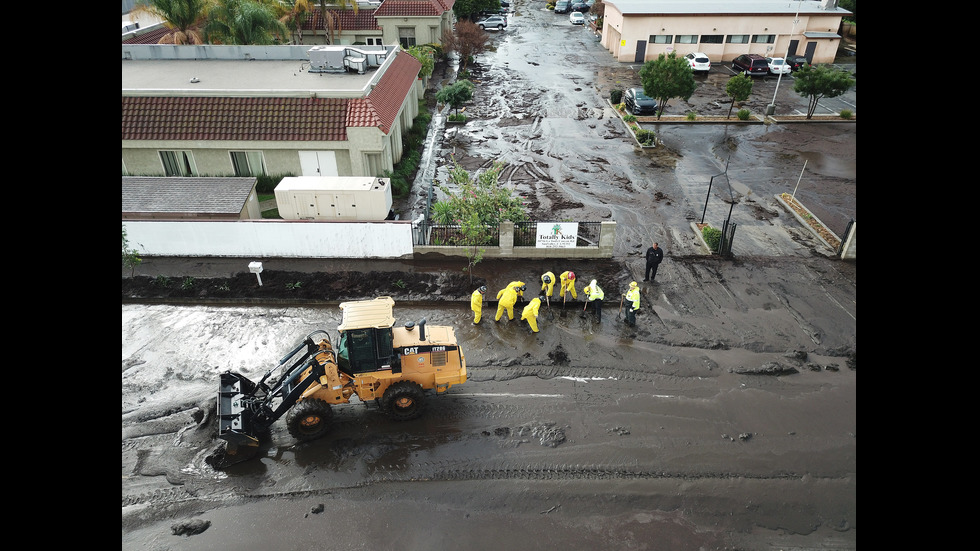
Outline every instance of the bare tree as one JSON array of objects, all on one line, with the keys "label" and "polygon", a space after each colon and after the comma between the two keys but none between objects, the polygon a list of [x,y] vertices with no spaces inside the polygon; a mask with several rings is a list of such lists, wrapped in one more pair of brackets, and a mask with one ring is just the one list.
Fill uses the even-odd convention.
[{"label": "bare tree", "polygon": [[441,39],[445,51],[455,51],[460,57],[460,71],[465,71],[466,67],[470,60],[486,51],[489,41],[487,33],[474,23],[466,20],[459,20],[456,24],[454,30],[446,29]]}]

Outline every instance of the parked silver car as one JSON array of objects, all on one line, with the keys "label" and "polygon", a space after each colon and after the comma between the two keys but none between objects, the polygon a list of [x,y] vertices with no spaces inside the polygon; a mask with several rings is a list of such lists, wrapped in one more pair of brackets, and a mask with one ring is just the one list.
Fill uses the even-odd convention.
[{"label": "parked silver car", "polygon": [[484,30],[488,28],[494,28],[498,30],[503,30],[508,25],[506,17],[499,15],[493,15],[476,22],[479,27]]}]

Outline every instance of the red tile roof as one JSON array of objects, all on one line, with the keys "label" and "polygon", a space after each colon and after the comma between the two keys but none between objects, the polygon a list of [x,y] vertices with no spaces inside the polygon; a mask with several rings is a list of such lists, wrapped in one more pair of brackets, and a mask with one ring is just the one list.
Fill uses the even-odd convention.
[{"label": "red tile roof", "polygon": [[454,6],[455,0],[385,0],[375,12],[374,16],[440,16]]},{"label": "red tile roof", "polygon": [[172,31],[165,26],[161,24],[159,27],[148,31],[133,37],[128,38],[122,41],[122,44],[157,44],[162,37],[171,32]]},{"label": "red tile roof", "polygon": [[[387,135],[400,109],[411,89],[416,83],[422,65],[418,60],[402,51],[398,55],[370,93],[367,98],[379,120],[381,130]],[[349,126],[360,126],[362,125],[349,124]],[[352,107],[351,112],[355,111]]]},{"label": "red tile roof", "polygon": [[122,96],[122,140],[223,140],[246,141],[262,140],[285,141],[345,141],[352,100],[340,98],[208,97],[132,97]]},{"label": "red tile roof", "polygon": [[[367,30],[378,31],[382,30],[374,17],[375,9],[359,9],[356,15],[353,10],[326,10],[332,13],[335,17],[339,17],[340,28],[344,31],[352,31]],[[319,9],[312,9],[303,25],[303,30],[324,30],[324,25],[323,18]]]}]

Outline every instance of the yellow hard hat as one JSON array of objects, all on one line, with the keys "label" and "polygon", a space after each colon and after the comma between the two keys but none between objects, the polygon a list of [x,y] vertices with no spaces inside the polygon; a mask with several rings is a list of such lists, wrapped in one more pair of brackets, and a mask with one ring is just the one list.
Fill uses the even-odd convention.
[{"label": "yellow hard hat", "polygon": [[636,281],[633,281],[629,284],[630,288],[634,288],[638,285]]}]

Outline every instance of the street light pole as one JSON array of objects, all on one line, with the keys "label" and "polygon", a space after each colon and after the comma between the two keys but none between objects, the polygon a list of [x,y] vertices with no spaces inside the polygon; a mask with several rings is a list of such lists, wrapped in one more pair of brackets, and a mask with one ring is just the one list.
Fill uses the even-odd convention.
[{"label": "street light pole", "polygon": [[[783,73],[781,68],[777,81],[772,102],[767,109],[767,115],[770,115],[774,114],[776,101],[776,97]],[[799,11],[802,4],[802,0],[800,0],[798,4],[797,11],[793,21],[793,25],[790,37],[790,43],[795,33],[796,28],[799,21]],[[789,51],[789,45],[788,43],[786,53],[784,56],[784,64]]]}]

